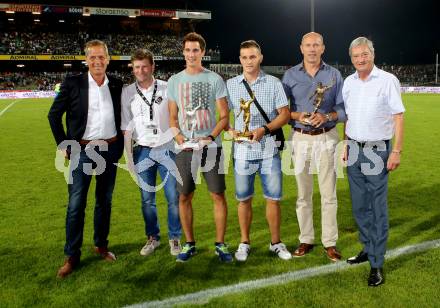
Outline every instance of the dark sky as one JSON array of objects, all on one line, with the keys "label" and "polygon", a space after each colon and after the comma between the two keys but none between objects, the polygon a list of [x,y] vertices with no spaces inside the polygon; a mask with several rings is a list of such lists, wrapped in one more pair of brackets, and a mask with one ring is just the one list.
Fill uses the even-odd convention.
[{"label": "dark sky", "polygon": [[[353,39],[359,36],[366,36],[373,40],[376,53],[376,63],[401,64],[422,64],[434,63],[436,52],[440,53],[440,0],[315,0],[315,31],[321,33],[324,37],[326,49],[323,59],[328,62],[349,63],[348,46]],[[201,24],[198,28],[207,38],[209,46],[219,45],[222,52],[222,62],[238,63],[238,47],[241,41],[254,38],[262,45],[265,65],[291,65],[301,61],[299,46],[302,35],[310,30],[310,0],[201,0],[195,2],[199,8],[211,10],[213,19],[208,23]]]}]

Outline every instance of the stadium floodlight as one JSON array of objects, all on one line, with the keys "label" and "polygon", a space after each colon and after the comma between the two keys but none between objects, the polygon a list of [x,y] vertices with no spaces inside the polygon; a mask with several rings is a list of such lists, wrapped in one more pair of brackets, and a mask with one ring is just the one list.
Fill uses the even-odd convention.
[{"label": "stadium floodlight", "polygon": [[34,19],[34,22],[40,22],[40,19]]},{"label": "stadium floodlight", "polygon": [[438,53],[436,53],[436,60],[435,75],[435,84],[439,83],[438,82],[438,74],[439,60]]},{"label": "stadium floodlight", "polygon": [[20,68],[22,68],[26,66],[23,64],[17,64],[16,66]]},{"label": "stadium floodlight", "polygon": [[59,21],[60,23],[64,23],[65,21],[61,19]]},{"label": "stadium floodlight", "polygon": [[14,21],[14,19],[12,18],[8,18],[8,21]]},{"label": "stadium floodlight", "polygon": [[15,14],[15,11],[6,11],[7,14]]}]

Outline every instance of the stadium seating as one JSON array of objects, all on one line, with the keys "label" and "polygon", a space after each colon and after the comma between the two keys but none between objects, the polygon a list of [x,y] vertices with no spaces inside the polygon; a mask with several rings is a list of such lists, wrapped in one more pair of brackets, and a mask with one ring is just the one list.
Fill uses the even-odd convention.
[{"label": "stadium seating", "polygon": [[[136,48],[146,48],[152,51],[156,55],[171,57],[182,56],[182,51],[181,44],[182,38],[175,35],[169,34],[140,33],[134,34],[114,34],[94,33],[90,34],[85,32],[72,33],[50,32],[22,32],[12,31],[0,33],[0,54],[16,54],[31,55],[42,54],[65,55],[78,55],[83,54],[82,50],[85,42],[91,39],[99,39],[105,41],[108,45],[110,55],[130,55]],[[220,55],[218,50],[207,49],[207,55]]]}]

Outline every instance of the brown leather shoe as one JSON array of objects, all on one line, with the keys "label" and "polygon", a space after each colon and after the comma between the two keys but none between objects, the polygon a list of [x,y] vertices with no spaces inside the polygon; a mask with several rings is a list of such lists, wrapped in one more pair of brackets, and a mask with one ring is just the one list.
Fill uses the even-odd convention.
[{"label": "brown leather shoe", "polygon": [[326,247],[325,250],[326,254],[329,259],[334,262],[339,261],[341,260],[342,256],[340,252],[336,249],[336,246]]},{"label": "brown leather shoe", "polygon": [[67,257],[64,262],[64,265],[58,270],[57,275],[58,278],[64,278],[71,274],[75,268],[79,263],[79,258],[75,257]]},{"label": "brown leather shoe", "polygon": [[95,247],[94,249],[95,253],[99,254],[101,257],[101,258],[105,260],[105,261],[112,262],[116,261],[116,257],[113,253],[109,251],[107,247]]},{"label": "brown leather shoe", "polygon": [[306,255],[308,253],[313,250],[314,245],[313,244],[301,243],[300,243],[299,247],[293,252],[293,256],[296,257],[302,257]]}]

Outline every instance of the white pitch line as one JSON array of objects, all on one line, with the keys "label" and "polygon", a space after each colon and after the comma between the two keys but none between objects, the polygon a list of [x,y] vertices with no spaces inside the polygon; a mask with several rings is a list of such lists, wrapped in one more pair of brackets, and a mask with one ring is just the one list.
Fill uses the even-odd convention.
[{"label": "white pitch line", "polygon": [[[203,304],[214,298],[226,295],[239,293],[260,288],[289,283],[290,282],[317,276],[334,272],[341,270],[358,266],[359,265],[350,265],[345,262],[338,262],[332,264],[310,268],[302,270],[285,273],[267,278],[248,281],[227,286],[208,289],[201,291],[187,294],[162,300],[145,302],[125,307],[135,308],[152,307],[168,307],[176,305],[189,304]],[[440,239],[394,249],[387,252],[385,258],[388,259],[404,255],[427,250],[434,248],[440,248]]]},{"label": "white pitch line", "polygon": [[0,116],[1,116],[11,107],[16,103],[21,100],[19,99],[14,101],[6,107],[0,112]]}]

